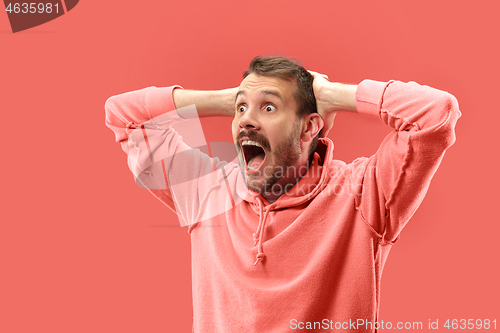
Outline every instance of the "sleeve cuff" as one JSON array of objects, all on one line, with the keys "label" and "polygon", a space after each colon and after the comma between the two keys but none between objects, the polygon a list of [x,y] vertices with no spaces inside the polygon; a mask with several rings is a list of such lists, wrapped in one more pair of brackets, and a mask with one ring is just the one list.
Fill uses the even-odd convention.
[{"label": "sleeve cuff", "polygon": [[381,107],[384,93],[386,88],[392,82],[383,82],[366,79],[361,82],[358,86],[356,93],[356,105],[358,113],[363,114],[377,116],[379,117]]},{"label": "sleeve cuff", "polygon": [[173,90],[176,88],[183,88],[178,85],[168,87],[156,88],[150,90],[146,100],[146,108],[148,111],[149,115],[152,119],[168,112],[176,110],[176,108],[173,99]]}]

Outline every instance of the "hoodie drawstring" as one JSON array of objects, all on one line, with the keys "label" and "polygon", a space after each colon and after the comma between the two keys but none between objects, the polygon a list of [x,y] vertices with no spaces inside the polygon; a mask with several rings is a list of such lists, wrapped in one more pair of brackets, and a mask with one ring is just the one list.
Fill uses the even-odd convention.
[{"label": "hoodie drawstring", "polygon": [[267,216],[269,212],[269,209],[264,211],[263,205],[262,201],[258,198],[256,198],[259,204],[260,211],[259,222],[257,229],[253,235],[254,242],[254,246],[258,244],[258,251],[254,265],[255,266],[259,261],[265,257],[264,253],[263,252],[263,243],[262,245],[263,232],[265,227],[265,223]]}]

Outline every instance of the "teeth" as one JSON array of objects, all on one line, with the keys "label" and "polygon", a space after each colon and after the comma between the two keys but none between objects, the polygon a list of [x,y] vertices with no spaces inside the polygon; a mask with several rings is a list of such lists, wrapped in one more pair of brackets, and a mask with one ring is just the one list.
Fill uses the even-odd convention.
[{"label": "teeth", "polygon": [[247,166],[249,170],[253,170],[257,169],[256,167],[252,167],[251,165],[255,157],[254,157],[249,161]]},{"label": "teeth", "polygon": [[241,144],[242,146],[245,145],[251,145],[256,146],[262,148],[262,146],[258,143],[254,141],[246,140],[244,142],[243,140]]}]

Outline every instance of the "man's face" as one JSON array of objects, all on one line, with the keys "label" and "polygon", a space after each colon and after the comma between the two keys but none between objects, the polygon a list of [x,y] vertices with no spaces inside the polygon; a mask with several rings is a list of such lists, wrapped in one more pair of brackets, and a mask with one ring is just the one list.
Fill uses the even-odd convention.
[{"label": "man's face", "polygon": [[261,76],[254,74],[250,74],[242,82],[238,90],[235,106],[236,108],[235,115],[232,125],[232,132],[244,178],[249,189],[263,194],[267,198],[276,198],[288,191],[300,179],[299,168],[302,164],[307,163],[307,156],[304,158],[301,136],[302,121],[297,117],[297,104],[294,97],[294,93],[297,88],[295,83],[278,78]]}]

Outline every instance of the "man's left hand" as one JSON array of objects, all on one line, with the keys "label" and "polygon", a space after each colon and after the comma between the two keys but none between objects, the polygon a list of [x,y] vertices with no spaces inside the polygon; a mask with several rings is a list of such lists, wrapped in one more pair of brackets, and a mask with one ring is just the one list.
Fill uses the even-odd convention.
[{"label": "man's left hand", "polygon": [[313,71],[308,71],[314,76],[313,89],[316,100],[318,112],[324,121],[324,126],[320,134],[320,137],[326,137],[333,126],[335,116],[338,111],[351,111],[356,112],[356,93],[357,85],[349,85],[340,83],[330,82],[327,75],[318,73]]}]

